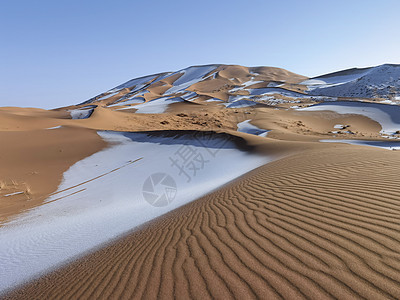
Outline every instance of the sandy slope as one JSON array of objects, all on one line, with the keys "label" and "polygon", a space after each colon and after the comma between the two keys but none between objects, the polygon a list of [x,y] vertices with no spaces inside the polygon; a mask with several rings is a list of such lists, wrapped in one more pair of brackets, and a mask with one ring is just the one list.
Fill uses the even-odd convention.
[{"label": "sandy slope", "polygon": [[[63,127],[56,129],[49,129],[21,131],[0,131],[0,194],[1,198],[0,205],[0,225],[11,217],[43,203],[50,193],[56,191],[63,177],[63,173],[72,165],[78,161],[104,148],[107,144],[97,135],[96,131],[82,128]],[[32,122],[19,122],[20,126],[29,126]]]},{"label": "sandy slope", "polygon": [[255,298],[318,299],[341,298],[395,299],[400,297],[400,226],[398,220],[400,212],[400,197],[398,193],[400,162],[398,152],[351,146],[336,145],[332,148],[312,150],[268,164],[220,190],[183,207],[94,253],[36,281],[9,295],[7,299],[80,299],[97,298],[101,299],[182,298],[250,299]]}]

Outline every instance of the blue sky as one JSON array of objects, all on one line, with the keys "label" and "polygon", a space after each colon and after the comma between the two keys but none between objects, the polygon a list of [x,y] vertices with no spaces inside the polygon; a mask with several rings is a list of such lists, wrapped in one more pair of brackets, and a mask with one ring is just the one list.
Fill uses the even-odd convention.
[{"label": "blue sky", "polygon": [[41,0],[0,0],[0,106],[24,106],[52,108],[79,103],[132,78],[165,71],[173,71],[192,65],[218,63],[257,66],[263,65],[279,67],[308,76],[314,76],[346,68],[370,66],[385,63],[400,63],[400,39],[398,19],[400,4],[399,0],[295,1],[269,1],[265,0],[229,1],[222,0],[182,1],[137,1],[115,0],[111,1]]}]

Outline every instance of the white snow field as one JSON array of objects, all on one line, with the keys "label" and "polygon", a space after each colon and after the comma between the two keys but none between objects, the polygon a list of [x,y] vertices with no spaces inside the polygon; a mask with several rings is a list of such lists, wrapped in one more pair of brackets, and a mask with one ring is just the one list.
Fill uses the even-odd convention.
[{"label": "white snow field", "polygon": [[385,64],[376,67],[361,69],[353,69],[326,75],[302,82],[302,84],[307,85],[310,95],[319,95],[337,97],[355,97],[370,98],[379,97],[388,98],[390,96],[395,99],[400,95],[400,65]]},{"label": "white snow field", "polygon": [[45,204],[29,211],[13,220],[3,224],[0,229],[0,293],[37,276],[109,241],[153,219],[194,200],[218,188],[241,175],[253,169],[271,161],[273,157],[261,156],[240,150],[231,136],[223,134],[191,133],[148,134],[139,133],[98,132],[100,136],[109,142],[109,147],[76,163],[64,173],[63,180],[57,191],[46,200]]},{"label": "white snow field", "polygon": [[[126,101],[120,102],[110,105],[106,106],[109,107],[127,106],[129,106],[133,104],[141,104],[145,102],[146,100],[144,98],[138,97],[134,97]],[[129,108],[133,108],[135,106],[133,106]]]},{"label": "white snow field", "polygon": [[183,75],[174,82],[172,87],[165,92],[164,95],[171,95],[183,91],[190,86],[205,79],[205,76],[216,69],[218,67],[215,65],[208,65],[204,66],[200,66],[190,67],[177,72],[183,74]]},{"label": "white snow field", "polygon": [[355,145],[367,146],[380,148],[390,150],[399,150],[400,148],[400,142],[398,141],[378,141],[360,140],[356,140],[336,139],[323,139],[325,140],[320,140],[320,142],[341,143],[345,143]]},{"label": "white snow field", "polygon": [[230,90],[231,94],[232,92],[236,92],[239,91],[244,90],[248,87],[254,85],[258,83],[262,83],[264,81],[255,81],[253,76],[249,81],[245,82],[238,86]]},{"label": "white snow field", "polygon": [[170,104],[179,102],[183,102],[184,100],[179,97],[164,97],[156,99],[147,102],[130,107],[128,108],[132,108],[137,109],[136,113],[152,114],[163,113],[166,111],[169,105]]},{"label": "white snow field", "polygon": [[328,87],[341,85],[349,82],[354,81],[367,74],[371,72],[372,68],[368,68],[364,69],[356,69],[346,72],[339,72],[335,74],[330,75],[328,74],[320,77],[316,77],[302,82],[300,83],[308,86],[310,90],[317,88],[324,88]]},{"label": "white snow field", "polygon": [[84,106],[84,108],[69,110],[69,112],[71,116],[72,119],[85,119],[90,117],[94,110],[94,108],[85,108]]},{"label": "white snow field", "polygon": [[267,130],[259,128],[256,126],[250,123],[251,121],[251,119],[247,120],[246,120],[237,124],[237,131],[250,134],[266,137],[268,133],[271,130]]},{"label": "white snow field", "polygon": [[392,134],[399,130],[400,130],[400,106],[376,103],[365,102],[347,101],[336,101],[338,102],[322,103],[314,105],[304,108],[298,108],[297,111],[332,111],[336,112],[340,114],[356,114],[365,116],[377,122],[381,125],[382,129],[380,132],[383,134]]}]

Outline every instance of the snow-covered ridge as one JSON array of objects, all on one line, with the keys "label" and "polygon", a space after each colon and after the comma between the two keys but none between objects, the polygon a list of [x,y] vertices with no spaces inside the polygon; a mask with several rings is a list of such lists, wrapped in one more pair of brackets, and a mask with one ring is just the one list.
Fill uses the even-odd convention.
[{"label": "snow-covered ridge", "polygon": [[341,73],[337,73],[332,76],[327,75],[304,81],[302,84],[307,85],[309,95],[319,95],[337,97],[349,97],[372,98],[382,98],[393,99],[400,96],[400,65],[385,64],[380,66],[358,70],[356,69]]},{"label": "snow-covered ridge", "polygon": [[249,120],[246,120],[237,124],[237,130],[240,132],[256,135],[263,137],[266,137],[268,133],[271,130],[267,130],[259,128],[256,126],[250,123],[251,122],[250,118]]},{"label": "snow-covered ridge", "polygon": [[[272,80],[267,80],[265,86],[270,87],[264,93],[265,99],[270,100],[272,93],[285,96],[293,96],[297,93],[275,87],[285,82],[285,76],[293,76],[303,77],[298,75],[284,70],[279,73],[277,68],[267,71],[260,69],[260,72],[253,72],[251,68],[228,65],[206,65],[189,67],[175,72],[169,72],[146,76],[130,80],[82,103],[87,104],[99,102],[104,106],[120,110],[132,108],[138,104],[145,106],[148,101],[160,99],[164,100],[168,97],[175,98],[179,97],[187,101],[196,101],[199,97],[203,96],[202,100],[206,101],[210,99],[219,100],[225,102],[226,96],[212,95],[214,91],[221,91],[230,97],[229,103],[239,99],[231,98],[237,95],[242,95],[247,93],[258,98],[262,98],[264,96],[259,94],[263,90],[251,89],[254,85],[259,84],[263,85],[265,78],[278,78],[277,81]],[[207,84],[200,86],[206,91],[199,90],[192,86],[203,82],[210,83],[210,88],[207,88]],[[239,77],[226,77],[226,72],[232,72]],[[237,73],[238,68],[241,70]]]},{"label": "snow-covered ridge", "polygon": [[211,76],[213,71],[219,66],[217,65],[207,65],[205,66],[196,66],[190,67],[174,72],[168,72],[152,75],[145,76],[133,79],[126,82],[101,94],[86,101],[80,104],[85,104],[108,99],[117,95],[125,89],[129,89],[129,93],[121,96],[121,97],[114,100],[113,104],[121,104],[133,97],[137,97],[141,92],[149,86],[157,83],[169,77],[179,76],[179,78],[173,82],[173,86],[163,94],[166,96],[170,95],[171,96],[179,92],[183,92],[187,88],[196,83]]},{"label": "snow-covered ridge", "polygon": [[174,82],[174,86],[165,92],[164,95],[169,95],[184,91],[189,87],[194,84],[206,78],[206,75],[215,70],[218,67],[215,65],[212,65],[208,66],[190,67],[177,72],[182,74],[182,76]]},{"label": "snow-covered ridge", "polygon": [[[220,133],[206,132],[169,132],[136,133],[99,132],[100,136],[109,143],[109,147],[78,162],[64,173],[63,180],[57,191],[48,198],[45,204],[29,211],[15,219],[0,226],[0,293],[70,260],[142,224],[196,199],[216,189],[239,176],[272,160],[272,157],[262,156],[246,151],[241,138]],[[153,181],[158,178],[167,179],[164,184],[158,185]],[[148,184],[152,179],[154,186]]]},{"label": "snow-covered ridge", "polygon": [[211,65],[189,67],[175,72],[168,72],[146,76],[130,80],[83,103],[88,104],[100,102],[108,107],[120,110],[134,108],[137,104],[141,107],[147,106],[147,102],[159,99],[166,100],[179,98],[189,101],[195,101],[200,98],[205,101],[212,99],[230,103],[241,100],[260,102],[270,105],[275,105],[297,101],[335,101],[339,97],[374,98],[383,98],[393,104],[400,102],[400,65],[385,64],[380,66],[360,69],[351,69],[328,74],[305,80],[296,84],[294,88],[289,87],[282,78],[277,81],[270,79],[272,73],[266,73],[262,74],[253,72],[243,67],[239,73],[232,72],[239,77],[225,76],[223,72],[239,66]]},{"label": "snow-covered ridge", "polygon": [[317,77],[311,78],[301,83],[308,86],[312,89],[330,86],[334,86],[346,83],[352,81],[356,80],[361,77],[369,73],[372,68],[365,68],[363,69],[353,69],[342,71],[336,72],[329,74],[324,75]]},{"label": "snow-covered ridge", "polygon": [[90,117],[94,111],[94,109],[96,106],[89,105],[89,106],[76,109],[73,109],[68,111],[70,114],[72,119],[85,119]]}]

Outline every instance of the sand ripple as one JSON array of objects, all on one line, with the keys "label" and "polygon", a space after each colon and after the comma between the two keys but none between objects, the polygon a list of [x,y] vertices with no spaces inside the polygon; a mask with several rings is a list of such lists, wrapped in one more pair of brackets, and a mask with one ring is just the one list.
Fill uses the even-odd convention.
[{"label": "sand ripple", "polygon": [[179,209],[135,232],[92,254],[28,285],[9,296],[14,299],[89,299],[153,299],[157,298],[240,299],[331,299],[335,298],[400,299],[400,195],[398,191],[400,166],[399,153],[373,149],[347,148],[339,154],[336,150],[315,150],[271,163],[252,172],[247,176],[197,201]]}]

